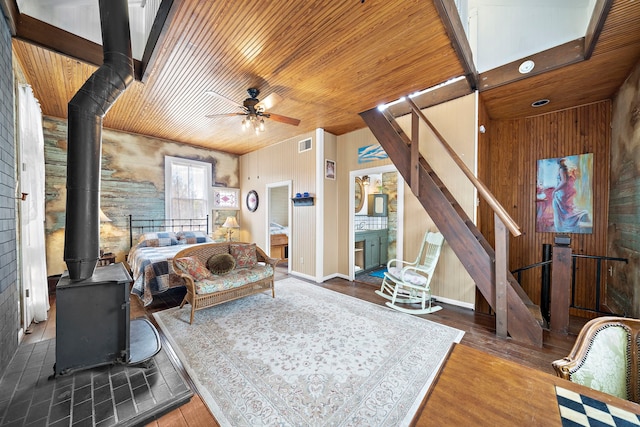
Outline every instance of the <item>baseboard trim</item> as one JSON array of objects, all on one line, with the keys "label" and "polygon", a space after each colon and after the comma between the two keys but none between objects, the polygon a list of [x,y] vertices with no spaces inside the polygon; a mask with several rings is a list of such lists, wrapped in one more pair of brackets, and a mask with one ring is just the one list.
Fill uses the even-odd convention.
[{"label": "baseboard trim", "polygon": [[475,311],[475,307],[473,303],[468,303],[460,301],[442,297],[436,295],[432,295],[432,298],[439,302],[445,303],[451,305],[458,306],[464,308],[470,309]]}]

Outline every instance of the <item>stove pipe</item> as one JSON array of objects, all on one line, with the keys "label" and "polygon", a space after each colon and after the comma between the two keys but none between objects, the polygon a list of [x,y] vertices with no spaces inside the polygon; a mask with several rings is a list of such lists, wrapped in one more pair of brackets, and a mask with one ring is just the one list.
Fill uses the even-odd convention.
[{"label": "stove pipe", "polygon": [[68,104],[67,203],[66,207],[64,259],[66,263],[70,279],[75,281],[90,278],[93,274],[99,258],[100,230],[99,214],[100,200],[101,154],[101,143],[102,119],[117,99],[133,81],[133,68],[127,0],[99,0],[99,4],[104,58],[103,63],[84,84]]}]

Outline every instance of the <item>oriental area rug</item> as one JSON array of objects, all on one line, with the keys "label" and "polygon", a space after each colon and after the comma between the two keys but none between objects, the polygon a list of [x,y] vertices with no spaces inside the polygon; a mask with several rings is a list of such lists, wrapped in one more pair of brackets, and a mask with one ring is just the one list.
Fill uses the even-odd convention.
[{"label": "oriental area rug", "polygon": [[168,309],[154,315],[214,416],[222,426],[396,426],[409,424],[452,344],[460,341],[464,332],[417,317],[402,313],[292,278],[276,281],[276,299],[268,293],[254,295],[196,312],[193,325],[189,324],[190,307]]}]

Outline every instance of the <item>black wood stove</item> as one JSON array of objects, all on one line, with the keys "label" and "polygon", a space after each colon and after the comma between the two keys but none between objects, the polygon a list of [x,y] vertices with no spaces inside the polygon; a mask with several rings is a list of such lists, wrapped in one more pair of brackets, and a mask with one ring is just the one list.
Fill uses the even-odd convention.
[{"label": "black wood stove", "polygon": [[79,281],[71,281],[66,273],[60,279],[56,288],[56,361],[54,370],[56,376],[107,364],[141,364],[156,355],[161,349],[160,339],[154,326],[146,319],[135,319],[130,322],[129,286],[132,278],[122,263],[96,268],[95,273],[90,278]]}]

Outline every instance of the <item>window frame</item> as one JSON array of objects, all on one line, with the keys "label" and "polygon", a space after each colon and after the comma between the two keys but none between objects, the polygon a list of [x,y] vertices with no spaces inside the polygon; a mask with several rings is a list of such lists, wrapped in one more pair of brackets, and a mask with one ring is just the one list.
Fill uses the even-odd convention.
[{"label": "window frame", "polygon": [[165,156],[165,189],[164,193],[165,199],[165,215],[166,219],[187,219],[185,218],[175,218],[172,209],[172,200],[171,196],[173,187],[173,165],[186,165],[190,167],[199,168],[204,170],[204,178],[203,187],[205,201],[204,214],[207,215],[211,211],[210,190],[212,183],[212,167],[211,163],[204,162],[190,159],[171,156]]}]

